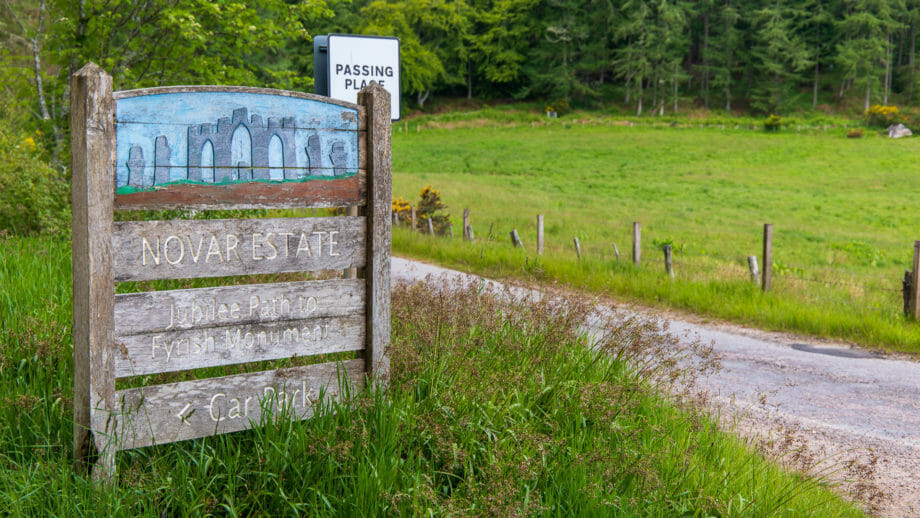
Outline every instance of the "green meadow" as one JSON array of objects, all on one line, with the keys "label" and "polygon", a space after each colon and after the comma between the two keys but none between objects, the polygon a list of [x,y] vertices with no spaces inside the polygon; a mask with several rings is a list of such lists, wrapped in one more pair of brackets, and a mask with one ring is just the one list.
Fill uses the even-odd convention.
[{"label": "green meadow", "polygon": [[[920,352],[920,326],[903,318],[902,278],[911,265],[913,241],[920,238],[917,204],[920,139],[888,140],[868,130],[865,138],[845,139],[846,124],[840,121],[795,121],[774,134],[747,120],[707,122],[687,118],[635,124],[614,118],[574,114],[553,121],[511,110],[494,110],[431,117],[396,125],[393,142],[394,195],[413,201],[427,184],[439,191],[451,214],[455,239],[433,238],[398,229],[393,240],[395,252],[493,276],[561,283],[621,300],[674,309],[766,328],[814,335],[910,353]],[[747,257],[754,254],[761,264],[763,224],[773,223],[773,287],[766,295],[751,281]],[[632,222],[642,223],[641,265],[637,268],[631,262]],[[476,243],[461,243],[461,214],[469,207]],[[536,214],[545,215],[545,252],[536,257]],[[674,280],[664,274],[663,243],[674,247]],[[513,228],[519,231],[526,249],[512,249],[508,235]],[[578,237],[584,258],[579,262],[572,242]]]},{"label": "green meadow", "polygon": [[[676,372],[672,358],[696,351],[706,357],[704,347],[679,348],[651,321],[607,326],[603,337],[591,346],[580,330],[591,305],[574,300],[567,304],[514,302],[474,290],[455,291],[425,287],[399,287],[393,292],[392,373],[388,391],[354,390],[350,403],[321,405],[313,419],[295,424],[284,418],[249,431],[118,453],[118,479],[112,486],[98,486],[72,471],[72,365],[70,248],[61,238],[0,238],[0,514],[7,516],[598,516],[861,516],[860,511],[833,493],[823,477],[843,468],[830,462],[812,476],[786,470],[750,445],[724,432],[688,398],[664,398],[663,379],[692,377],[700,372]],[[215,376],[219,368],[194,375]],[[153,286],[126,285],[129,290]]]}]

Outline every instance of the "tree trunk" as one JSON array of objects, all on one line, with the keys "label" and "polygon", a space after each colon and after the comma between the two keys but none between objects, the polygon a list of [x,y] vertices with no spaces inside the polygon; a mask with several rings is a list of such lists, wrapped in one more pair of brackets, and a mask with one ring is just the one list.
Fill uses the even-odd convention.
[{"label": "tree trunk", "polygon": [[639,78],[637,78],[637,117],[642,115],[643,107],[643,89],[642,80]]},{"label": "tree trunk", "polygon": [[630,86],[632,79],[631,77],[627,76],[625,83],[625,89],[624,104],[628,105],[630,102],[630,95],[631,91]]},{"label": "tree trunk", "polygon": [[427,89],[423,92],[418,92],[417,95],[417,102],[419,106],[420,110],[421,109],[428,98],[430,94],[430,89]]},{"label": "tree trunk", "polygon": [[871,90],[871,86],[867,85],[865,101],[864,106],[864,110],[867,112],[870,106]]},{"label": "tree trunk", "polygon": [[704,104],[704,108],[708,110],[710,106],[709,81],[708,47],[709,29],[709,13],[707,12],[704,16],[704,32],[701,52],[702,56],[703,74],[702,82],[701,86],[703,91]]},{"label": "tree trunk", "polygon": [[673,111],[675,114],[678,113],[678,83],[676,75],[672,82],[673,107]]},{"label": "tree trunk", "polygon": [[472,90],[471,67],[471,60],[467,58],[467,99],[470,100],[472,99]]},{"label": "tree trunk", "polygon": [[819,75],[819,61],[816,57],[814,73],[813,96],[813,101],[812,106],[814,109],[817,105],[818,98],[819,80],[820,76]]},{"label": "tree trunk", "polygon": [[909,102],[913,102],[914,96],[915,72],[916,32],[916,23],[913,19],[911,22],[909,35],[910,43],[910,53],[908,58],[909,64],[909,74],[908,97]]},{"label": "tree trunk", "polygon": [[891,36],[890,33],[887,37],[885,50],[886,54],[885,69],[885,74],[883,84],[883,105],[887,105],[889,97],[892,64],[891,61]]}]

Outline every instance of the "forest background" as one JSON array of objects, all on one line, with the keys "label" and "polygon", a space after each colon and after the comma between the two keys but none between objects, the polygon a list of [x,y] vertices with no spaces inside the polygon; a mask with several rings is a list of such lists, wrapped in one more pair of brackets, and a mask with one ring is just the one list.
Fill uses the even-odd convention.
[{"label": "forest background", "polygon": [[407,109],[432,109],[433,100],[458,97],[483,101],[520,100],[563,113],[572,106],[654,116],[704,109],[751,115],[816,110],[860,117],[871,103],[915,105],[920,94],[916,44],[920,0],[454,0],[320,0],[304,2],[280,0],[1,0],[0,9],[0,163],[0,228],[20,234],[66,231],[69,195],[69,75],[91,60],[113,74],[116,90],[171,84],[235,84],[312,91],[312,35],[336,32],[398,36],[401,40],[402,101]]}]

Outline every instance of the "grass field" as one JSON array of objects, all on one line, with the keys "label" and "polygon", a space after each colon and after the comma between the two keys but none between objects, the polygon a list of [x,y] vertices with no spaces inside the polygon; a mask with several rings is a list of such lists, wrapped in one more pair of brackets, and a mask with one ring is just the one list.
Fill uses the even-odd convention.
[{"label": "grass field", "polygon": [[[871,133],[863,139],[846,139],[842,125],[825,131],[824,126],[792,128],[773,134],[729,124],[700,128],[689,118],[676,125],[630,125],[610,119],[572,116],[549,122],[496,111],[428,118],[407,133],[398,125],[393,141],[394,194],[411,201],[426,184],[436,188],[449,208],[457,238],[452,242],[396,231],[395,252],[487,274],[561,282],[618,298],[667,307],[768,328],[812,334],[913,353],[920,353],[920,325],[904,321],[900,279],[911,265],[913,240],[920,238],[916,214],[920,139],[889,140]],[[763,223],[774,224],[773,292],[764,295],[750,281],[746,256],[761,255]],[[642,266],[636,269],[630,264],[632,221],[642,222]],[[462,208],[471,208],[476,244],[459,243]],[[546,252],[534,263],[536,214],[545,214]],[[672,282],[664,274],[661,244],[673,244],[675,277]],[[508,232],[517,228],[526,246],[525,252],[510,249]],[[586,259],[578,264],[571,240],[579,238]],[[614,243],[622,254],[616,262]]]},{"label": "grass field", "polygon": [[473,290],[458,293],[417,287],[394,292],[391,386],[387,394],[369,391],[357,394],[353,405],[321,408],[314,419],[301,423],[281,422],[250,431],[117,454],[120,478],[114,486],[102,489],[72,473],[72,370],[70,250],[66,241],[0,237],[0,514],[15,516],[431,516],[436,515],[649,516],[857,516],[861,514],[813,478],[783,471],[738,440],[717,430],[712,420],[690,407],[677,406],[661,398],[653,383],[657,376],[668,377],[668,361],[655,370],[636,370],[637,358],[661,358],[686,352],[668,348],[670,341],[648,323],[612,328],[596,350],[587,346],[578,329],[588,307],[578,303],[564,305],[508,303]]}]

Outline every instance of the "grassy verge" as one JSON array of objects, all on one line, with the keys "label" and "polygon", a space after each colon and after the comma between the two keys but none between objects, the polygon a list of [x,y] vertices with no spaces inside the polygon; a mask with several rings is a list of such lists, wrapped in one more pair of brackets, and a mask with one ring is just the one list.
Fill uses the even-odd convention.
[{"label": "grassy verge", "polygon": [[[452,120],[394,136],[394,195],[413,200],[424,185],[432,185],[450,208],[456,236],[460,235],[460,212],[469,206],[478,243],[473,247],[397,234],[395,251],[483,273],[530,276],[534,259],[536,214],[546,215],[546,252],[539,262],[539,277],[654,305],[668,306],[773,329],[807,333],[917,354],[920,350],[920,326],[902,318],[901,278],[912,262],[914,169],[920,166],[920,139],[892,140],[871,135],[862,139],[846,139],[843,129],[769,133],[739,129],[613,125],[609,119],[582,124],[563,120],[540,125],[504,123],[494,113],[495,123],[452,125]],[[750,286],[746,257],[761,254],[762,224],[774,224],[774,292],[764,296]],[[642,267],[629,267],[632,221],[643,223]],[[660,244],[673,244],[676,280],[665,279]],[[526,255],[509,250],[508,231],[517,229],[528,248]],[[574,236],[580,240],[585,260],[579,264],[572,243]],[[622,254],[620,263],[615,260],[614,243]]]},{"label": "grassy verge", "polygon": [[657,395],[655,381],[669,376],[670,361],[639,371],[628,366],[631,360],[683,353],[666,349],[670,342],[647,323],[609,329],[598,350],[589,348],[579,330],[585,305],[523,304],[472,291],[455,292],[403,287],[394,293],[391,385],[386,397],[372,390],[356,394],[352,405],[323,407],[314,419],[301,423],[279,421],[251,431],[118,454],[119,482],[103,492],[71,473],[71,365],[69,250],[65,243],[42,239],[5,239],[0,248],[1,328],[0,356],[0,508],[14,515],[347,515],[358,516],[395,515],[696,516],[856,516],[860,513],[810,477],[784,472],[714,426],[711,420],[690,408],[674,405]]}]

